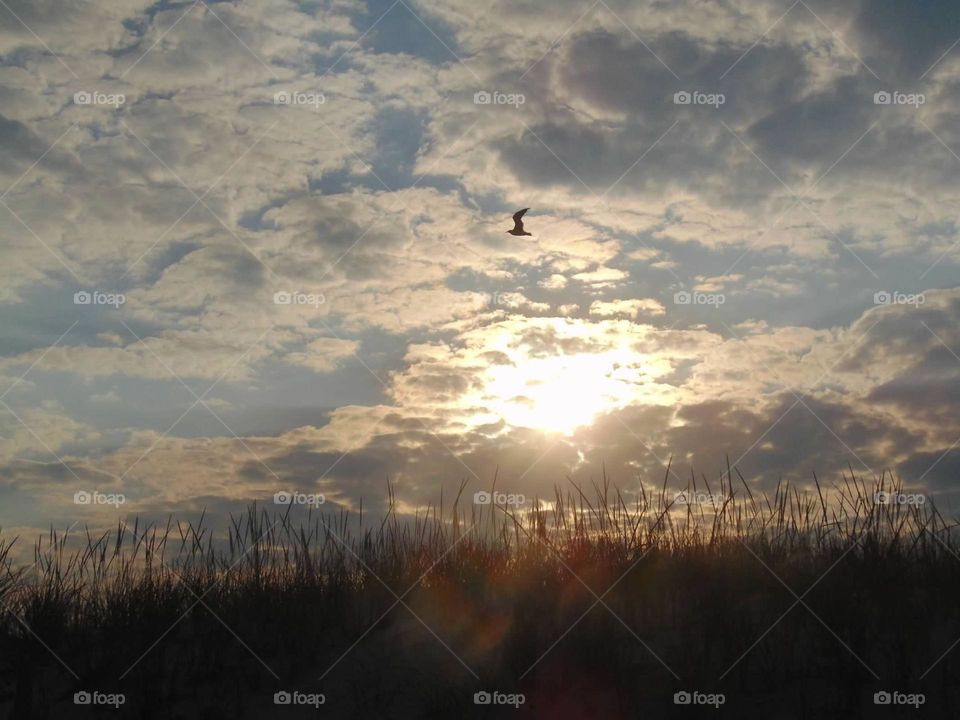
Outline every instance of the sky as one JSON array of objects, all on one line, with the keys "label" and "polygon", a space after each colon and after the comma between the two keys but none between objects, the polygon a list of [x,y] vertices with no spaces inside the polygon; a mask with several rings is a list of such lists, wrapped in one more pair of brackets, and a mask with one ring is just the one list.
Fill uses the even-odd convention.
[{"label": "sky", "polygon": [[[838,484],[850,469],[870,479],[887,470],[946,509],[956,505],[960,462],[960,236],[955,215],[960,178],[960,4],[943,1],[575,1],[413,0],[354,2],[185,2],[2,0],[0,8],[0,521],[5,537],[56,528],[116,525],[117,518],[207,515],[214,523],[254,502],[270,508],[277,492],[324,499],[326,509],[383,513],[388,479],[396,488],[400,512],[412,512],[468,483],[468,493],[491,486],[531,498],[552,498],[554,485],[608,477],[632,498],[643,484],[684,488],[691,471],[714,481],[731,461],[755,490],[771,492],[779,482]],[[507,235],[513,212],[527,207],[525,237]]]}]

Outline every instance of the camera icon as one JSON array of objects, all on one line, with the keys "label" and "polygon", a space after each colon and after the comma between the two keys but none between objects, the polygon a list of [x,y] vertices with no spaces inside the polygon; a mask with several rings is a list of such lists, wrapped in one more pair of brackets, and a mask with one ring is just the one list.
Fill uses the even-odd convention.
[{"label": "camera icon", "polygon": [[292,702],[292,696],[289,692],[285,691],[279,691],[274,693],[273,700],[275,705],[290,705]]},{"label": "camera icon", "polygon": [[91,93],[85,91],[81,91],[74,94],[73,98],[76,105],[88,105],[92,103],[92,98]]},{"label": "camera icon", "polygon": [[674,294],[674,304],[679,305],[687,305],[691,304],[692,296],[690,292],[685,291],[681,291]]},{"label": "camera icon", "polygon": [[691,93],[687,91],[679,91],[674,94],[673,98],[674,104],[679,105],[687,105],[691,104],[692,98]]},{"label": "camera icon", "polygon": [[90,493],[82,490],[75,493],[73,500],[75,504],[82,505],[87,505],[91,504],[92,497]]},{"label": "camera icon", "polygon": [[274,94],[274,105],[287,105],[291,104],[291,93],[287,91],[281,91]]},{"label": "camera icon", "polygon": [[75,705],[90,705],[92,702],[92,698],[91,694],[87,691],[80,691],[75,693],[74,692],[73,701]]},{"label": "camera icon", "polygon": [[890,705],[892,702],[892,697],[890,693],[886,691],[879,691],[874,694],[874,704],[879,705]]},{"label": "camera icon", "polygon": [[489,105],[492,101],[492,97],[490,93],[486,91],[479,91],[474,94],[474,104],[481,105]]},{"label": "camera icon", "polygon": [[292,301],[292,294],[288,292],[284,291],[279,291],[274,294],[273,299],[274,303],[280,305],[290,305]]},{"label": "camera icon", "polygon": [[874,305],[889,305],[892,301],[892,297],[891,293],[885,291],[881,291],[874,294]]},{"label": "camera icon", "polygon": [[280,491],[276,493],[275,492],[273,500],[275,504],[282,505],[289,505],[292,501],[292,497],[291,493],[284,491]]},{"label": "camera icon", "polygon": [[477,705],[489,705],[492,701],[492,697],[490,693],[486,691],[479,691],[474,694],[474,703]]},{"label": "camera icon", "polygon": [[73,294],[73,301],[75,305],[87,305],[91,304],[92,300],[92,294],[86,291],[79,291]]},{"label": "camera icon", "polygon": [[692,703],[692,698],[691,694],[687,691],[679,691],[674,694],[673,700],[675,705],[688,705]]},{"label": "camera icon", "polygon": [[487,505],[491,504],[492,500],[492,496],[490,492],[484,491],[479,491],[474,494],[474,503],[478,505]]},{"label": "camera icon", "polygon": [[879,105],[890,105],[892,101],[892,97],[890,93],[886,91],[878,91],[873,95],[874,104]]},{"label": "camera icon", "polygon": [[891,503],[891,494],[887,492],[883,491],[875,494],[875,504],[886,505]]}]

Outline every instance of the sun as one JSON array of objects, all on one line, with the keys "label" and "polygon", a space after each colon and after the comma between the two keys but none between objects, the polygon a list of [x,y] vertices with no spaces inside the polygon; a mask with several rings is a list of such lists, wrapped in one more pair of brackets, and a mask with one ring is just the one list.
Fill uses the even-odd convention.
[{"label": "sun", "polygon": [[527,358],[510,365],[498,365],[488,369],[483,386],[482,401],[492,416],[498,417],[511,426],[537,429],[551,433],[571,434],[578,427],[591,424],[599,414],[628,405],[636,393],[637,355],[618,348],[607,352]]},{"label": "sun", "polygon": [[648,327],[623,319],[605,319],[597,321],[555,317],[523,318],[514,316],[474,331],[466,340],[458,362],[468,380],[466,390],[451,398],[451,409],[463,427],[482,428],[485,433],[506,433],[520,428],[570,436],[607,414],[633,405],[670,406],[676,403],[676,387],[665,380],[675,371],[676,358],[660,352],[644,340]]}]

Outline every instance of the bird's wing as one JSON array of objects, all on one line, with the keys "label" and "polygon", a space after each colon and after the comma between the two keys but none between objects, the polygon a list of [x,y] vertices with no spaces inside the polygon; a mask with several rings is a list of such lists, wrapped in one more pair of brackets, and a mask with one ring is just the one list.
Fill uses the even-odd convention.
[{"label": "bird's wing", "polygon": [[517,225],[522,225],[522,216],[531,208],[524,208],[515,213],[512,218]]}]

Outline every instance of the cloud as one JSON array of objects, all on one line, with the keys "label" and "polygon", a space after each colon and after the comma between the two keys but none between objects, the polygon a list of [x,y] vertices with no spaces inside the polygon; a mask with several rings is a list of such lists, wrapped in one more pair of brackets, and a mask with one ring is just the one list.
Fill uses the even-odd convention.
[{"label": "cloud", "polygon": [[[81,482],[127,491],[131,511],[228,511],[283,487],[320,490],[343,508],[380,497],[386,476],[397,482],[408,508],[432,500],[443,483],[487,481],[499,465],[504,481],[545,496],[558,476],[589,476],[602,461],[623,482],[661,477],[668,457],[709,472],[729,454],[762,489],[781,473],[804,483],[808,468],[835,474],[852,459],[858,469],[890,467],[942,493],[952,489],[958,351],[954,201],[957,178],[957,10],[939,1],[922,13],[870,0],[842,6],[817,0],[786,10],[780,3],[605,3],[591,9],[563,0],[546,13],[531,3],[506,4],[493,13],[459,0],[416,6],[278,3],[181,6],[16,1],[0,17],[0,230],[9,245],[0,274],[1,367],[11,411],[0,426],[4,486],[19,527],[69,514],[72,485]],[[725,294],[723,307],[671,304],[680,290]],[[876,105],[874,92],[924,92],[918,106]],[[119,307],[74,304],[80,290],[124,294]],[[477,90],[523,94],[522,105],[476,104]],[[117,107],[73,102],[78,91],[125,94]],[[529,205],[527,238],[506,235],[513,211]],[[923,304],[875,304],[876,293],[924,294]],[[302,93],[316,102],[275,104],[277,92]],[[182,385],[204,396],[213,416]]]},{"label": "cloud", "polygon": [[321,373],[333,371],[342,360],[355,355],[359,346],[359,342],[334,338],[318,338],[308,343],[303,352],[291,353],[284,356],[285,361],[290,364],[302,366]]},{"label": "cloud", "polygon": [[543,288],[549,290],[561,290],[567,286],[569,280],[563,275],[554,273],[547,278],[539,282],[538,285]]},{"label": "cloud", "polygon": [[589,314],[600,317],[621,317],[627,319],[634,319],[641,314],[651,317],[665,315],[665,308],[660,302],[649,298],[643,299],[633,299],[615,300],[607,302],[597,300],[590,304]]}]

